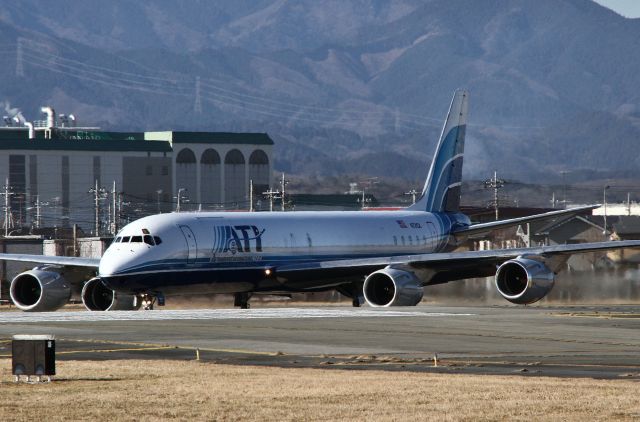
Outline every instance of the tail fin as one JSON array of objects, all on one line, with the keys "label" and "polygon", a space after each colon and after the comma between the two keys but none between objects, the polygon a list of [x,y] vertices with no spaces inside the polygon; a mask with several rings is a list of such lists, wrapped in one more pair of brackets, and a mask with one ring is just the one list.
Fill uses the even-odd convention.
[{"label": "tail fin", "polygon": [[422,194],[419,200],[407,209],[434,212],[455,212],[459,211],[461,189],[461,183],[467,113],[468,109],[468,92],[464,90],[458,90],[454,94],[447,116]]}]

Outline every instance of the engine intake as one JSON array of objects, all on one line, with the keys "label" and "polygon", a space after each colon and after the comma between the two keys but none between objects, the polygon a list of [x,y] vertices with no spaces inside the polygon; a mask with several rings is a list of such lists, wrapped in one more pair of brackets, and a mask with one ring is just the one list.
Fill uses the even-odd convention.
[{"label": "engine intake", "polygon": [[118,293],[108,288],[101,282],[100,278],[93,278],[84,284],[81,295],[83,303],[88,311],[103,311],[126,310],[134,310],[138,309],[140,305],[136,297],[137,296]]},{"label": "engine intake", "polygon": [[402,306],[415,306],[422,300],[423,294],[422,282],[412,272],[391,268],[385,268],[370,274],[365,280],[363,287],[364,298],[370,306],[377,307]]},{"label": "engine intake", "polygon": [[54,311],[65,305],[69,300],[71,296],[71,286],[63,277],[60,273],[46,269],[36,268],[17,275],[12,281],[10,287],[10,296],[15,306],[24,311]]},{"label": "engine intake", "polygon": [[507,300],[516,304],[530,304],[538,301],[543,298],[550,292],[554,285],[555,281],[555,274],[542,262],[536,260],[518,257],[518,258],[504,262],[498,269],[496,274],[495,281],[498,292]]}]

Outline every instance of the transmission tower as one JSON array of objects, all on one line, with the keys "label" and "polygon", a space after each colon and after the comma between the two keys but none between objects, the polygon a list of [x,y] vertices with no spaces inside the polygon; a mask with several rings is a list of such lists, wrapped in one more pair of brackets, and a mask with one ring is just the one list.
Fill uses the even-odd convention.
[{"label": "transmission tower", "polygon": [[15,68],[16,77],[23,77],[25,76],[24,72],[23,55],[23,38],[19,37],[18,37],[17,41],[16,58],[16,70]]},{"label": "transmission tower", "polygon": [[195,94],[194,109],[194,113],[199,114],[203,113],[202,112],[201,95],[201,89],[200,76],[196,76],[195,87]]},{"label": "transmission tower", "polygon": [[494,193],[493,200],[491,204],[495,210],[495,221],[499,220],[499,189],[502,189],[507,182],[504,180],[497,178],[497,171],[494,171],[494,174],[492,178],[484,181],[484,187],[488,189],[493,189]]}]

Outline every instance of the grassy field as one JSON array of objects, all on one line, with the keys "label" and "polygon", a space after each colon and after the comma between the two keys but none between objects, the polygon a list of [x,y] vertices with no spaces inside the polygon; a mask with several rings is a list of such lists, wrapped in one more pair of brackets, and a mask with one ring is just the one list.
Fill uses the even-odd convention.
[{"label": "grassy field", "polygon": [[447,375],[418,373],[353,370],[294,369],[222,365],[192,361],[166,361],[118,360],[98,362],[78,361],[57,361],[58,375],[52,383],[33,385],[13,383],[10,368],[10,360],[0,360],[0,420],[168,420],[377,420],[636,420],[640,419],[640,382],[629,380],[568,379],[512,376]]}]

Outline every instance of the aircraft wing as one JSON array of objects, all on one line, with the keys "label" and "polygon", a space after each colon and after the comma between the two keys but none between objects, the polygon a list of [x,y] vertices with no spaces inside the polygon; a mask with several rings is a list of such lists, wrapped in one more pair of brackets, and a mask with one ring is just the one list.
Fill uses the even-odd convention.
[{"label": "aircraft wing", "polygon": [[518,225],[544,220],[549,220],[563,218],[570,218],[576,215],[583,214],[588,211],[598,208],[601,205],[591,205],[589,206],[579,207],[563,210],[554,211],[530,216],[477,224],[452,230],[452,234],[456,237],[469,237],[487,234],[492,231]]},{"label": "aircraft wing", "polygon": [[38,263],[65,266],[86,267],[99,268],[100,259],[96,258],[86,258],[74,257],[54,256],[27,254],[14,254],[0,253],[0,260],[13,261],[18,261]]},{"label": "aircraft wing", "polygon": [[558,245],[523,248],[424,254],[393,256],[371,258],[325,261],[321,262],[293,264],[275,268],[276,273],[279,277],[288,278],[298,278],[299,275],[317,272],[336,276],[366,274],[389,265],[405,265],[418,269],[426,269],[433,270],[435,276],[428,284],[433,284],[466,278],[490,276],[495,274],[496,266],[508,260],[522,255],[539,256],[548,259],[555,257],[565,257],[573,254],[629,248],[640,248],[640,240],[631,240],[627,241],[612,241],[576,244]]}]

